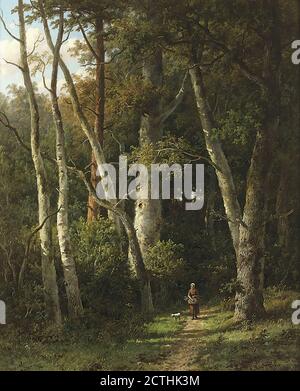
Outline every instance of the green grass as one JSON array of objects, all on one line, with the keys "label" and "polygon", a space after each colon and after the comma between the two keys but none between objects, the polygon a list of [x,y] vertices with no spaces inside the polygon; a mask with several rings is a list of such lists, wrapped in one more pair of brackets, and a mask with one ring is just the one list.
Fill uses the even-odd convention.
[{"label": "green grass", "polygon": [[[38,332],[32,330],[27,334],[17,329],[10,328],[9,325],[1,326],[0,345],[0,370],[142,370],[161,369],[165,360],[177,350],[172,347],[187,321],[176,321],[168,315],[157,315],[152,322],[145,324],[142,332],[138,328],[134,338],[119,340],[111,336],[110,326],[100,333],[99,331],[82,329],[67,330],[62,334],[56,335],[53,329],[45,330]],[[196,354],[191,363],[191,369],[196,370],[300,370],[299,350],[300,342],[300,326],[293,325],[291,321],[292,311],[291,306],[292,300],[299,299],[300,294],[286,291],[268,290],[266,295],[267,318],[253,324],[236,323],[232,316],[234,312],[224,309],[224,305],[215,305],[202,309],[201,313],[202,319],[198,322],[199,326],[193,332],[193,341],[186,341],[196,347]]]},{"label": "green grass", "polygon": [[165,347],[172,343],[176,335],[183,326],[185,322],[177,322],[169,316],[158,315],[151,323],[145,324],[145,329],[138,338],[130,339],[124,343],[115,341],[107,334],[98,339],[94,333],[84,333],[80,336],[69,333],[56,337],[52,332],[45,330],[41,337],[21,334],[16,330],[8,330],[0,335],[0,370],[69,370],[73,371],[88,370],[138,370],[147,369],[154,363],[165,357]]},{"label": "green grass", "polygon": [[300,339],[300,327],[292,324],[291,319],[292,310],[291,305],[292,301],[300,297],[299,294],[292,292],[279,292],[275,290],[268,290],[265,301],[267,312],[267,318],[253,324],[239,323],[234,322],[231,311],[222,311],[219,305],[209,309],[207,313],[207,317],[202,323],[202,327],[201,336],[197,342],[198,352],[197,356],[193,364],[197,370],[205,370],[300,370],[300,357],[299,353]]}]

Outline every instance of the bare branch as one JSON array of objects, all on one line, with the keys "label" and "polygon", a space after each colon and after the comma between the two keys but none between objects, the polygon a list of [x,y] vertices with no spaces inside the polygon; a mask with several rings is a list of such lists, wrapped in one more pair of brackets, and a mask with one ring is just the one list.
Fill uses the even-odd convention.
[{"label": "bare branch", "polygon": [[185,150],[174,144],[176,146],[174,147],[170,147],[162,148],[157,150],[158,154],[159,154],[162,152],[179,152],[186,156],[190,158],[190,162],[202,160],[206,161],[206,162],[217,170],[221,171],[219,167],[211,160],[203,155],[193,154]]},{"label": "bare branch", "polygon": [[89,111],[96,116],[98,115],[95,110],[91,108],[88,106],[84,106],[85,109]]},{"label": "bare branch", "polygon": [[[31,148],[23,141],[18,132],[16,128],[11,125],[9,120],[7,116],[4,112],[0,112],[0,121],[5,127],[11,130],[14,134],[19,144],[25,149],[29,152],[31,152]],[[1,118],[2,115],[3,118]],[[4,117],[4,121],[3,119]]]},{"label": "bare branch", "polygon": [[218,61],[225,56],[225,53],[221,53],[221,54],[212,60],[211,62],[207,63],[202,63],[201,62],[200,67],[210,67],[216,63]]},{"label": "bare branch", "polygon": [[32,240],[36,234],[40,231],[48,220],[55,215],[57,215],[61,209],[61,207],[58,207],[60,208],[56,211],[46,216],[42,223],[33,230],[29,236],[26,247],[25,254],[20,270],[18,280],[18,289],[21,289],[23,284],[25,271],[28,262]]},{"label": "bare branch", "polygon": [[187,79],[188,73],[188,71],[186,71],[183,79],[181,87],[175,98],[170,103],[165,109],[163,113],[160,115],[158,120],[160,124],[167,120],[168,117],[174,112],[181,102],[182,102],[185,90],[185,84]]},{"label": "bare branch", "polygon": [[78,17],[72,13],[72,15],[76,20],[77,22],[84,39],[89,49],[95,58],[99,60],[100,59],[98,55],[90,42],[84,29]]},{"label": "bare branch", "polygon": [[72,31],[71,27],[67,33],[66,38],[62,40],[62,45],[68,40],[70,35]]},{"label": "bare branch", "polygon": [[[4,126],[12,131],[19,144],[28,152],[31,153],[31,149],[22,139],[18,131],[15,127],[11,125],[8,118],[4,112],[0,112],[0,121]],[[42,157],[53,164],[57,164],[56,159],[55,159],[44,152],[41,152]],[[2,115],[3,118],[1,118]]]},{"label": "bare branch", "polygon": [[32,56],[36,49],[39,44],[44,41],[43,36],[42,38],[40,32],[37,38],[34,43],[32,51],[28,54],[27,55],[28,59],[31,55]]},{"label": "bare branch", "polygon": [[280,219],[289,217],[290,215],[294,213],[294,209],[292,209],[284,213],[278,213],[271,215],[267,221],[271,221],[278,220]]},{"label": "bare branch", "polygon": [[43,64],[42,75],[42,79],[44,87],[50,94],[52,91],[47,85],[45,75],[46,65],[43,61],[42,63]]},{"label": "bare branch", "polygon": [[0,19],[6,32],[15,40],[19,42],[21,42],[21,39],[12,34],[10,30],[7,27],[3,17],[3,12],[1,9],[0,18]]},{"label": "bare branch", "polygon": [[16,67],[22,72],[24,71],[24,68],[19,65],[16,63],[9,61],[4,58],[3,59],[7,64],[12,65]]},{"label": "bare branch", "polygon": [[69,166],[67,167],[69,171],[74,173],[77,177],[81,179],[85,185],[90,195],[93,196],[98,204],[103,207],[118,214],[119,210],[116,206],[117,205],[113,203],[103,199],[98,198],[98,197],[95,190],[91,184],[86,177],[85,173],[82,170],[78,169],[74,166]]},{"label": "bare branch", "polygon": [[119,152],[122,154],[124,152],[125,148],[124,143],[121,143],[114,134],[112,130],[110,130],[107,126],[106,128],[110,133],[115,142],[119,145]]},{"label": "bare branch", "polygon": [[225,221],[232,223],[237,223],[241,224],[244,228],[248,229],[248,227],[245,222],[241,219],[238,219],[235,221],[230,220],[227,216],[222,215],[217,212],[213,210],[209,213],[213,216]]},{"label": "bare branch", "polygon": [[122,48],[124,49],[121,49],[117,52],[116,52],[111,56],[109,61],[105,62],[105,64],[109,64],[113,62],[115,58],[122,54],[126,49],[127,48]]}]

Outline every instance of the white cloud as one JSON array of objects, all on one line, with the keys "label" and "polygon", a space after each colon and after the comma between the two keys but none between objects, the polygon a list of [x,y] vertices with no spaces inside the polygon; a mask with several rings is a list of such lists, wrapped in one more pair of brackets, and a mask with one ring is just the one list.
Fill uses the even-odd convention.
[{"label": "white cloud", "polygon": [[[19,64],[20,59],[19,48],[19,44],[15,39],[10,38],[0,40],[0,77],[2,78],[3,84],[9,84],[14,82],[20,72],[18,68],[5,62],[6,61]],[[31,27],[27,29],[27,43],[28,53],[32,53],[35,43],[36,47],[35,54],[41,55],[43,57],[48,54],[50,55],[50,51],[48,47],[42,30],[37,27]],[[80,70],[79,64],[76,64],[76,60],[71,55],[69,51],[76,43],[77,39],[70,37],[63,45],[61,51],[62,57],[69,66],[71,62],[73,68],[78,68]],[[39,86],[39,89],[44,89],[43,83],[39,74],[35,78]],[[63,80],[59,80],[59,90],[63,84]]]},{"label": "white cloud", "polygon": [[0,75],[3,76],[13,75],[18,71],[13,65],[7,64],[4,60],[4,59],[11,62],[18,63],[19,61],[19,45],[17,41],[5,39],[6,40],[0,40],[0,55],[1,59],[0,68]]},{"label": "white cloud", "polygon": [[[4,39],[0,40],[0,53],[1,63],[0,74],[3,76],[13,76],[16,72],[20,72],[17,68],[12,65],[5,62],[5,60],[11,62],[19,64],[20,60],[19,46],[19,42],[11,38],[9,39]],[[27,30],[27,45],[29,54],[33,50],[35,42],[42,39],[42,32],[37,28],[32,28],[32,27]],[[40,43],[39,42],[36,52],[40,54],[46,51],[49,52],[47,47],[44,41]]]}]

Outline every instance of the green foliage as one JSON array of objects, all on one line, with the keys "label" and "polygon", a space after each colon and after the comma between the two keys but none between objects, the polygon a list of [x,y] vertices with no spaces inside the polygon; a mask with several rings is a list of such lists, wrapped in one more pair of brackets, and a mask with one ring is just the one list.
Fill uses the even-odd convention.
[{"label": "green foliage", "polygon": [[160,279],[166,280],[174,280],[178,279],[183,270],[184,266],[184,261],[182,257],[184,246],[181,244],[176,244],[170,240],[166,241],[159,241],[153,246],[149,248],[145,257],[145,262],[146,266],[153,276]]},{"label": "green foliage", "polygon": [[177,137],[169,132],[168,134],[163,137],[156,143],[148,143],[141,146],[131,148],[131,153],[129,157],[129,162],[138,162],[147,166],[153,163],[167,164],[171,165],[176,163],[181,165],[198,161],[211,164],[210,160],[206,156],[205,152],[197,150],[194,145],[192,145],[190,141],[183,137]]},{"label": "green foliage", "polygon": [[83,303],[86,310],[86,314],[91,321],[98,322],[104,315],[118,319],[131,309],[135,302],[134,291],[134,284],[131,280],[129,273],[127,260],[121,248],[124,244],[120,239],[112,222],[105,218],[99,218],[99,220],[87,224],[82,218],[72,226],[72,240]]},{"label": "green foliage", "polygon": [[223,284],[222,285],[220,289],[220,294],[226,298],[233,298],[236,292],[240,292],[242,288],[241,287],[236,279],[231,279],[231,280]]},{"label": "green foliage", "polygon": [[152,102],[158,99],[163,93],[163,88],[155,88],[151,83],[146,81],[140,76],[136,75],[137,76],[132,75],[122,80],[121,79],[120,83],[113,85],[110,90],[110,99],[113,99],[114,105],[111,109],[110,115],[114,116],[119,115],[129,110],[136,113],[141,115],[146,112],[147,113],[149,109],[152,105]]},{"label": "green foliage", "polygon": [[118,264],[122,263],[122,257],[120,251],[120,244],[118,235],[111,221],[105,218],[99,218],[99,220],[88,224],[82,218],[72,226],[72,237],[74,249],[78,266],[83,266],[87,272],[95,275],[96,276],[100,276],[104,274],[113,272],[113,270]]},{"label": "green foliage", "polygon": [[219,129],[215,130],[216,134],[221,140],[230,142],[236,145],[244,146],[251,142],[253,135],[261,126],[260,117],[262,116],[258,107],[247,107],[251,105],[248,105],[239,111],[231,110],[227,111],[225,116],[222,117],[219,122]]}]

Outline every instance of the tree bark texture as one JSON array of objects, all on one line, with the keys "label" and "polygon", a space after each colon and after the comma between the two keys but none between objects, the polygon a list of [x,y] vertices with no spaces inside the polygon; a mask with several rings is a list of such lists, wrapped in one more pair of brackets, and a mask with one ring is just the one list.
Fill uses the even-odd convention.
[{"label": "tree bark texture", "polygon": [[[25,87],[29,98],[31,121],[31,151],[36,175],[38,198],[39,221],[40,225],[50,214],[50,194],[46,171],[44,165],[40,149],[39,111],[29,69],[28,60],[26,38],[24,11],[24,5],[22,0],[18,0],[18,11],[20,39],[20,50],[21,66]],[[61,314],[56,274],[53,254],[52,250],[51,229],[51,223],[49,218],[39,232],[41,247],[42,273],[44,289],[44,293],[47,312],[49,318],[59,325],[61,324]]]}]

